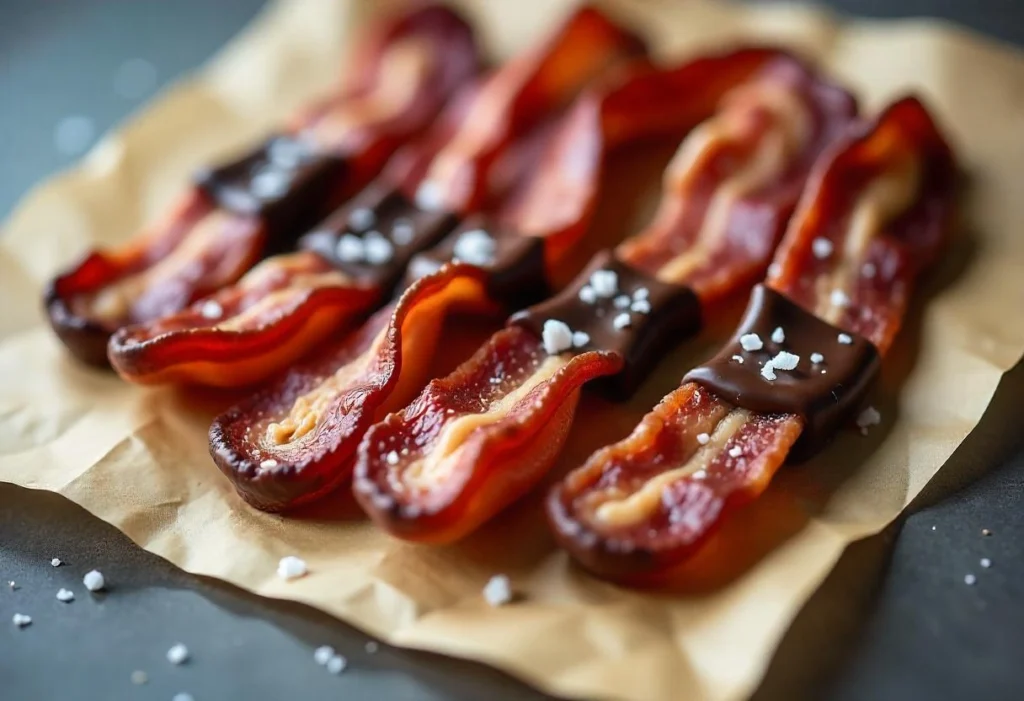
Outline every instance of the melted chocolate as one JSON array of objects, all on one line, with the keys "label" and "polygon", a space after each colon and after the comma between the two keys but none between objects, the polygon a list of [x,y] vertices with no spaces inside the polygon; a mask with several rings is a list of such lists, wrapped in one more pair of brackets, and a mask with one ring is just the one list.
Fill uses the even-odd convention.
[{"label": "melted chocolate", "polygon": [[[759,414],[783,413],[800,416],[806,426],[791,455],[797,460],[809,457],[826,443],[858,407],[878,372],[880,359],[878,351],[869,341],[827,323],[781,294],[763,285],[754,288],[744,317],[733,339],[711,360],[688,373],[683,381],[699,383],[726,401]],[[770,382],[761,375],[762,365],[782,350],[798,355],[799,361],[795,370],[775,370],[776,379]],[[739,343],[740,336],[757,333],[764,345],[758,351],[744,351]],[[770,339],[776,328],[783,328],[785,342],[775,343]],[[825,360],[814,364],[809,357],[819,352]],[[850,343],[839,342],[840,334]],[[741,364],[733,356],[743,357]]]},{"label": "melted chocolate", "polygon": [[443,263],[459,258],[455,251],[463,234],[477,231],[484,232],[493,244],[493,250],[480,257],[464,260],[488,272],[487,288],[490,298],[513,310],[540,301],[551,294],[545,272],[543,239],[531,236],[523,236],[514,231],[498,227],[483,215],[476,214],[468,217],[458,227],[431,249],[417,254],[409,265],[406,278],[408,284],[440,268]]},{"label": "melted chocolate", "polygon": [[[591,338],[586,345],[566,351],[576,354],[596,350],[610,351],[618,354],[624,359],[624,369],[616,375],[596,381],[596,387],[615,399],[624,399],[631,395],[649,374],[663,355],[681,340],[693,334],[700,326],[700,307],[698,297],[688,288],[662,282],[617,260],[608,250],[595,255],[588,267],[564,290],[553,298],[513,315],[508,323],[524,326],[540,336],[545,321],[552,319],[563,321],[574,331],[583,331]],[[591,304],[580,297],[583,287],[594,289],[591,280],[594,272],[613,271],[618,279],[615,295],[603,297],[598,294]],[[615,326],[615,319],[624,314],[629,317],[629,325],[620,329]],[[615,301],[623,296],[629,297],[630,306],[622,306],[624,301]],[[647,289],[647,295],[636,295],[639,289]],[[646,306],[637,302],[642,299],[646,301]]]},{"label": "melted chocolate", "polygon": [[279,135],[271,138],[251,152],[229,163],[198,173],[196,179],[197,185],[223,209],[240,215],[261,217],[268,228],[268,237],[272,248],[282,248],[293,242],[293,238],[317,223],[326,213],[333,191],[337,190],[346,170],[344,160],[334,155],[316,151],[308,141],[293,135]]},{"label": "melted chocolate", "polygon": [[[426,211],[418,208],[395,187],[374,183],[367,187],[346,205],[334,213],[315,230],[302,237],[299,247],[315,251],[341,270],[364,284],[375,285],[387,293],[399,282],[412,256],[437,242],[457,224],[457,218],[452,213],[441,211]],[[345,253],[343,237],[356,237],[365,248],[365,255],[359,256]],[[378,243],[377,250],[381,249],[381,240],[386,242],[384,250],[387,255],[375,256],[372,243]]]}]

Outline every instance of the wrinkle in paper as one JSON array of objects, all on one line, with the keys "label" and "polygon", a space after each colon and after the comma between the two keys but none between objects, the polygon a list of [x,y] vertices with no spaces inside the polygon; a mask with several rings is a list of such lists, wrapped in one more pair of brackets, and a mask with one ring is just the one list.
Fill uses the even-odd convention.
[{"label": "wrinkle in paper", "polygon": [[[267,132],[292,109],[333,85],[347,36],[358,29],[374,2],[276,3],[202,72],[174,87],[101,143],[77,169],[54,178],[31,193],[5,224],[0,253],[0,480],[62,493],[119,528],[144,547],[193,572],[218,577],[258,593],[307,602],[390,642],[488,661],[552,693],[587,699],[741,699],[755,687],[788,624],[851,541],[882,529],[913,499],[977,423],[1003,374],[1024,352],[1024,241],[1019,228],[1024,219],[1024,56],[943,25],[929,22],[838,22],[816,11],[778,6],[750,8],[707,2],[605,3],[650,38],[660,58],[674,60],[743,39],[782,43],[817,61],[858,92],[866,109],[876,109],[906,89],[923,95],[951,136],[969,176],[962,235],[916,304],[886,366],[876,401],[884,421],[868,438],[847,434],[809,465],[783,470],[761,500],[732,520],[692,565],[690,589],[670,595],[628,591],[595,580],[571,566],[545,531],[537,497],[525,500],[457,547],[431,548],[399,543],[374,530],[345,495],[292,520],[246,508],[207,457],[206,430],[210,419],[226,402],[211,396],[129,387],[112,376],[79,367],[64,354],[40,315],[39,293],[46,279],[92,245],[121,241],[168,205],[191,170]],[[602,438],[619,438],[697,360],[690,349],[670,357],[631,405],[615,414],[593,397],[583,403],[561,467],[579,464]],[[497,55],[505,55],[539,35],[567,10],[568,1],[520,0],[514,3],[463,3]],[[496,571],[509,574],[522,600],[505,608],[489,608],[479,591]],[[287,584],[274,576],[277,560],[288,553],[304,556],[312,574]]]}]

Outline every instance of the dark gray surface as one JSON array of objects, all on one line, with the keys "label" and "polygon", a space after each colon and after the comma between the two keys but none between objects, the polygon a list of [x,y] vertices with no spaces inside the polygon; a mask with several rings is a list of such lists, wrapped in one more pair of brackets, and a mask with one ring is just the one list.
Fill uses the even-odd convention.
[{"label": "dark gray surface", "polygon": [[[137,548],[116,531],[60,497],[0,484],[0,652],[0,699],[169,699],[179,691],[190,691],[197,700],[306,698],[385,699],[523,699],[543,697],[487,668],[419,653],[386,649],[366,655],[363,635],[307,607],[258,598],[214,581],[194,577]],[[1005,379],[989,414],[900,524],[851,548],[787,633],[757,699],[1024,699],[1024,498],[1024,438],[1021,434],[1018,403],[1024,392],[1024,368]],[[176,2],[95,0],[0,1],[0,213],[5,213],[33,182],[71,161],[53,148],[53,130],[63,117],[77,113],[91,118],[101,133],[148,98],[124,99],[113,92],[113,76],[124,59],[143,58],[154,63],[161,84],[202,62],[258,10],[260,0],[180,0]],[[918,0],[838,0],[830,4],[847,11],[882,16],[939,13],[1009,40],[1024,43],[1024,2]],[[311,661],[312,648],[326,642],[351,658],[351,670],[335,679]],[[102,568],[111,584],[108,596],[89,595],[80,580],[91,567]],[[179,640],[187,643],[194,658],[178,669],[164,660],[166,649]],[[35,623],[20,632],[8,623],[15,610],[32,614]],[[62,585],[76,591],[77,601],[63,605],[54,596]],[[133,686],[129,676],[136,669],[149,673],[146,687]],[[963,584],[968,571],[979,576],[973,588]],[[68,564],[53,569],[48,561],[56,555]],[[977,564],[986,555],[994,562],[988,571]],[[10,592],[4,582],[14,578],[21,588]]]}]

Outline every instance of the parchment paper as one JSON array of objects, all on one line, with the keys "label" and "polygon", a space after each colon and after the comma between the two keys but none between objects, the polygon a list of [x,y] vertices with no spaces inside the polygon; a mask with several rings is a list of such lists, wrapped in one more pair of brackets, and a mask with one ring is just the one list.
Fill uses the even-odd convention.
[{"label": "parchment paper", "polygon": [[[546,536],[536,498],[520,504],[462,545],[444,548],[413,547],[376,533],[344,495],[294,520],[263,514],[244,506],[207,457],[206,432],[210,417],[227,402],[220,396],[131,387],[104,373],[82,369],[67,357],[43,323],[39,298],[45,280],[93,244],[122,240],[164,208],[193,168],[263,133],[291,109],[330,86],[349,34],[376,3],[339,0],[274,5],[202,72],[172,89],[96,147],[79,166],[32,191],[6,224],[0,250],[0,480],[60,492],[119,528],[144,547],[193,572],[215,576],[264,595],[305,601],[395,644],[485,660],[561,696],[626,699],[734,699],[753,690],[785,628],[849,542],[882,529],[918,493],[977,422],[1002,375],[1024,351],[1024,196],[1024,56],[937,22],[838,22],[816,11],[778,6],[751,8],[694,2],[615,3],[614,9],[650,36],[662,56],[679,57],[742,38],[780,41],[817,59],[853,87],[872,110],[908,88],[923,94],[951,135],[969,175],[962,234],[920,296],[887,365],[876,402],[885,418],[869,437],[847,434],[811,464],[784,470],[763,498],[725,528],[693,565],[691,581],[678,592],[632,592],[601,583],[573,568]],[[588,397],[582,408],[561,468],[577,464],[602,442],[622,436],[714,341],[706,339],[666,361],[630,407],[615,411]],[[498,56],[524,44],[566,12],[567,1],[520,0],[469,7]],[[497,571],[510,575],[521,601],[495,610],[483,602],[480,588]],[[308,560],[311,575],[285,584],[274,575],[277,560],[292,553]]]}]

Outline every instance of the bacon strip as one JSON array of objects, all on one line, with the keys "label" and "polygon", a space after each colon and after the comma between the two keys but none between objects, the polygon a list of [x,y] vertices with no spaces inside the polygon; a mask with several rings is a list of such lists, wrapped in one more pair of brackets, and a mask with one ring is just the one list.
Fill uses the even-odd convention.
[{"label": "bacon strip", "polygon": [[[558,541],[585,567],[602,577],[643,584],[671,579],[732,511],[760,496],[805,429],[802,418],[788,414],[760,414],[730,405],[699,384],[688,382],[664,398],[625,440],[600,450],[553,489],[546,506]],[[922,104],[912,97],[894,103],[872,122],[861,126],[819,162],[774,263],[767,285],[844,331],[863,336],[884,354],[899,328],[915,278],[938,255],[952,220],[955,167],[950,150]]]},{"label": "bacon strip", "polygon": [[[223,292],[226,298],[245,298],[246,304],[223,307],[229,315],[212,320],[190,310],[124,328],[113,335],[108,351],[112,366],[126,379],[141,383],[181,382],[235,386],[254,384],[275,374],[304,355],[341,323],[354,323],[384,301],[416,248],[431,244],[455,223],[454,214],[464,214],[481,204],[483,194],[499,188],[500,175],[513,182],[526,176],[529,162],[512,163],[521,151],[530,152],[550,136],[543,124],[561,110],[562,105],[610,65],[631,58],[640,48],[634,37],[591,8],[579,9],[550,40],[506,64],[471,95],[454,104],[443,124],[414,149],[406,149],[376,182],[303,239],[302,245],[319,253],[342,271],[335,275],[288,275],[290,291],[286,296],[275,286],[271,295],[261,300],[251,288],[264,289],[245,280]],[[338,251],[361,210],[374,223],[353,229],[367,238],[348,241],[358,246],[372,236],[385,253],[371,260],[347,260]],[[273,258],[264,265],[288,269],[305,256]],[[399,193],[395,185],[408,187],[409,194],[374,195],[376,191]],[[463,175],[456,179],[438,176],[453,168]],[[397,227],[405,220],[410,231],[403,239]],[[394,228],[383,228],[386,212]],[[463,190],[475,193],[463,198]],[[231,363],[235,352],[240,362]]]},{"label": "bacon strip", "polygon": [[[590,349],[590,338],[573,339],[574,349],[561,353],[557,347],[542,361],[533,362],[515,382],[505,383],[505,357],[542,355],[539,338],[531,332],[510,328],[498,333],[487,346],[446,379],[433,382],[411,406],[370,429],[358,458],[354,487],[358,501],[379,525],[400,537],[435,542],[461,537],[535,485],[549,468],[566,440],[582,383],[621,371],[624,365],[620,354]],[[819,79],[792,58],[778,58],[755,78],[725,96],[720,113],[693,132],[683,144],[667,173],[662,207],[649,230],[619,248],[618,256],[665,282],[691,286],[705,304],[743,286],[767,264],[814,160],[849,122],[855,110],[851,96]],[[438,395],[467,393],[478,378],[486,378],[497,389],[451,413],[441,411]],[[391,461],[382,446],[417,446],[418,451]],[[706,272],[711,265],[719,267],[717,276]]]},{"label": "bacon strip", "polygon": [[[237,279],[263,255],[289,247],[299,235],[372,178],[398,146],[430,125],[446,101],[478,72],[479,58],[471,29],[454,11],[430,4],[375,26],[357,49],[352,71],[336,94],[297,115],[279,138],[268,142],[262,150],[224,170],[225,176],[252,180],[253,196],[234,209],[219,207],[206,185],[197,184],[161,219],[123,245],[113,249],[88,253],[84,260],[52,280],[44,296],[52,327],[74,356],[91,365],[106,366],[106,339],[119,327],[172,314]],[[258,200],[276,202],[262,213],[248,209]],[[288,189],[300,198],[273,200]],[[255,174],[245,169],[258,166],[269,170]]]}]

